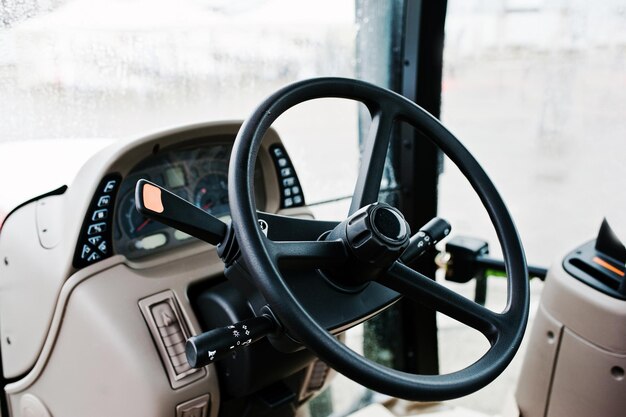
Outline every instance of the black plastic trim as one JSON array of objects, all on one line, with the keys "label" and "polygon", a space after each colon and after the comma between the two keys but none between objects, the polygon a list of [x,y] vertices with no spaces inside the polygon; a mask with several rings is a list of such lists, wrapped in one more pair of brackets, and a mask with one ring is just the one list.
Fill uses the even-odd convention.
[{"label": "black plastic trim", "polygon": [[27,200],[14,208],[6,215],[0,224],[0,230],[1,232],[2,226],[11,215],[19,209],[31,203],[36,201],[50,196],[61,195],[65,193],[68,188],[68,185],[63,185],[58,188]]},{"label": "black plastic trim", "polygon": [[[283,145],[275,144],[270,146],[269,151],[270,155],[275,167],[278,180],[280,199],[280,208],[283,209],[287,208],[300,207],[305,205],[304,193],[293,164],[286,150]],[[283,175],[283,170],[289,170],[287,174]],[[287,185],[287,181],[293,182]],[[281,160],[284,160],[281,165]]]},{"label": "black plastic trim", "polygon": [[[89,207],[85,215],[74,254],[73,261],[74,268],[79,269],[100,261],[113,255],[112,231],[115,217],[115,205],[116,197],[122,181],[122,176],[118,173],[109,173],[101,180],[93,194]],[[106,217],[99,219],[93,219],[96,213],[106,209]],[[106,197],[109,201],[103,205],[99,202]],[[98,237],[101,239],[95,243],[89,240]],[[83,248],[89,248],[84,251],[89,250],[88,254],[83,255]],[[98,230],[102,231],[90,233],[93,230]],[[102,250],[103,243],[106,248]]]},{"label": "black plastic trim", "polygon": [[626,277],[621,277],[617,274],[600,266],[592,261],[593,257],[597,257],[618,270],[624,271],[624,266],[612,258],[596,250],[595,246],[596,240],[594,239],[578,247],[566,255],[562,264],[565,271],[576,279],[594,289],[613,298],[626,301],[626,293],[619,292],[626,284]]}]

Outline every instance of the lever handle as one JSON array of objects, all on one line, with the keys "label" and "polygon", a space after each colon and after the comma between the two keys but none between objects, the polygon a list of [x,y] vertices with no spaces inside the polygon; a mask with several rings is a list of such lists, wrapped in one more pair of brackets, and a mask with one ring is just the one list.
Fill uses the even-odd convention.
[{"label": "lever handle", "polygon": [[448,236],[451,230],[451,226],[446,220],[436,217],[431,220],[410,238],[409,245],[400,258],[403,263],[408,264],[416,259],[441,240]]},{"label": "lever handle", "polygon": [[193,337],[189,338],[186,343],[186,354],[189,365],[193,368],[199,368],[205,366],[229,355],[232,351],[246,347],[273,332],[277,326],[273,319],[266,315],[262,315],[225,327],[217,328]]},{"label": "lever handle", "polygon": [[135,196],[136,208],[139,213],[214,245],[221,244],[227,232],[227,225],[215,217],[162,187],[143,179],[137,182],[135,190]]}]

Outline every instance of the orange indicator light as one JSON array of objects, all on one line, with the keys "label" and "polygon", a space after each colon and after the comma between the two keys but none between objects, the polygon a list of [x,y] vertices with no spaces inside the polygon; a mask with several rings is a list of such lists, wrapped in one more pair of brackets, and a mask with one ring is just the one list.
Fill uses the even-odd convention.
[{"label": "orange indicator light", "polygon": [[598,257],[595,257],[591,260],[595,263],[606,269],[607,269],[616,274],[622,277],[624,277],[625,273],[621,270],[612,265]]}]

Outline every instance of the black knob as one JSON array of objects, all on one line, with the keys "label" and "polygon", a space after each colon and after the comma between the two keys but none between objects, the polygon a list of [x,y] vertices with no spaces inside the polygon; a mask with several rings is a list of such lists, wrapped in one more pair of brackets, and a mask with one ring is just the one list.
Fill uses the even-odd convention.
[{"label": "black knob", "polygon": [[410,229],[400,211],[384,203],[374,203],[357,211],[348,221],[346,228],[346,235],[348,246],[359,260],[366,263],[382,267],[391,263],[403,252],[409,243]]}]

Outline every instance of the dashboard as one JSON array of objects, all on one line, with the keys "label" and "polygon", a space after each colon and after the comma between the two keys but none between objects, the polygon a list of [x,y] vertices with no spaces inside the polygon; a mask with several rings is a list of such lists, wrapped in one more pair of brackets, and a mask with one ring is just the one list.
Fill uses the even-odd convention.
[{"label": "dashboard", "polygon": [[[122,182],[120,187],[113,232],[113,241],[115,252],[124,255],[129,259],[135,259],[151,254],[159,253],[197,240],[190,236],[156,221],[146,218],[137,212],[135,205],[135,185],[139,179],[145,179],[164,187],[200,208],[226,222],[230,221],[228,191],[228,165],[232,148],[232,140],[215,138],[210,145],[190,147],[163,152],[145,159],[133,168]],[[255,175],[255,195],[257,207],[264,211],[266,204],[266,196],[262,169],[258,164]]]},{"label": "dashboard", "polygon": [[[166,252],[199,241],[187,234],[141,215],[135,208],[135,186],[138,180],[143,179],[156,183],[227,223],[230,221],[228,189],[228,170],[230,157],[235,138],[235,134],[215,134],[210,136],[186,138],[180,143],[174,143],[162,148],[157,144],[149,151],[126,161],[122,172],[110,171],[102,177],[85,215],[73,259],[73,268],[80,269],[114,255],[121,255],[132,261]],[[281,141],[274,141],[262,148],[255,169],[255,181],[254,185],[256,205],[259,210],[272,212],[305,206],[303,191],[292,163]]]},{"label": "dashboard", "polygon": [[[268,387],[290,386],[289,404],[301,404],[321,389],[328,379],[329,368],[303,350],[290,355],[274,350],[269,341],[261,341],[235,358],[199,369],[189,369],[184,356],[184,340],[193,335],[250,318],[251,312],[247,301],[224,275],[224,266],[213,247],[156,221],[146,219],[135,210],[134,190],[138,179],[145,179],[160,185],[216,217],[229,222],[228,173],[231,153],[240,122],[222,121],[183,126],[124,141],[116,141],[86,161],[72,183],[26,202],[5,219],[0,240],[3,286],[0,290],[0,323],[3,376],[13,381],[4,387],[13,415],[25,415],[35,399],[56,415],[72,416],[149,415],[154,416],[189,415],[188,411],[214,417],[222,410],[229,415],[242,415],[240,397],[257,398],[257,392]],[[270,128],[260,146],[255,169],[254,192],[257,209],[270,213],[311,218],[296,171],[277,132]],[[103,389],[93,389],[94,377]]]}]

